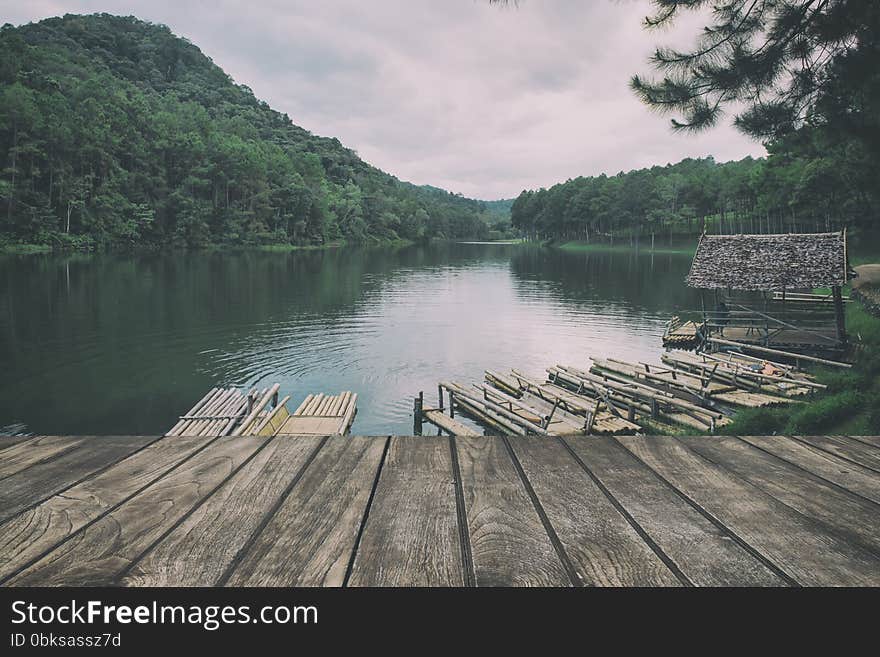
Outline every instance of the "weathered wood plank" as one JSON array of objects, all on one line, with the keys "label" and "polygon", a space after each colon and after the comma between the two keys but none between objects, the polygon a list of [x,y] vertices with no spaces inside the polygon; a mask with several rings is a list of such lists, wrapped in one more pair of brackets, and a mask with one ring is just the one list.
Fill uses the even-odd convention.
[{"label": "weathered wood plank", "polygon": [[620,505],[642,529],[649,538],[692,584],[699,586],[785,586],[787,582],[734,540],[723,530],[704,517],[635,457],[610,437],[566,438],[566,442]]},{"label": "weathered wood plank", "polygon": [[38,437],[25,435],[18,435],[10,436],[2,435],[0,438],[0,452],[8,448],[22,443],[28,441],[34,441],[38,439]]},{"label": "weathered wood plank", "polygon": [[848,436],[848,438],[852,439],[867,445],[880,449],[880,436]]},{"label": "weathered wood plank", "polygon": [[573,584],[548,535],[501,438],[485,437],[456,437],[456,442],[476,582],[477,586],[563,586]]},{"label": "weathered wood plank", "polygon": [[19,514],[0,525],[0,582],[24,567],[103,514],[157,479],[213,439],[205,437],[174,437],[162,439],[117,463],[106,470]]},{"label": "weathered wood plank", "polygon": [[739,439],[761,449],[831,482],[843,487],[865,498],[880,504],[880,476],[873,471],[798,441],[786,437],[778,436],[759,437],[755,436],[740,436]]},{"label": "weathered wood plank", "polygon": [[260,452],[131,568],[121,583],[128,586],[214,586],[238,554],[298,475],[322,440],[317,437],[301,437],[296,439],[275,439]]},{"label": "weathered wood plank", "polygon": [[242,558],[226,583],[231,586],[342,586],[388,439],[334,436],[330,438],[297,484]]},{"label": "weathered wood plank", "polygon": [[880,585],[880,560],[873,554],[836,533],[828,532],[826,527],[802,515],[756,487],[711,463],[685,447],[673,437],[655,437],[634,436],[617,439],[630,451],[711,515],[801,584],[823,586],[846,585]]},{"label": "weathered wood plank", "polygon": [[460,436],[478,436],[483,434],[478,431],[469,427],[445,414],[443,411],[434,409],[424,411],[425,420],[446,431],[451,435]]},{"label": "weathered wood plank", "polygon": [[89,475],[109,466],[142,448],[158,437],[136,436],[119,437],[92,437],[80,442],[70,449],[59,452],[47,460],[24,469],[0,481],[0,523],[22,511],[49,498],[78,482]]},{"label": "weathered wood plank", "polygon": [[120,576],[142,552],[169,530],[269,440],[257,437],[225,437],[219,439],[163,478],[71,537],[40,560],[9,580],[8,585],[45,586],[112,585],[117,583]]},{"label": "weathered wood plank", "polygon": [[87,438],[83,437],[61,436],[41,436],[12,445],[4,450],[0,462],[0,479],[3,479],[34,465],[45,461],[77,447]]},{"label": "weathered wood plank", "polygon": [[618,511],[592,479],[558,440],[536,437],[516,437],[508,439],[540,502],[583,583],[592,586],[676,586],[681,582]]},{"label": "weathered wood plank", "polygon": [[463,586],[466,580],[459,538],[454,479],[449,441],[447,437],[393,437],[391,441],[349,580],[350,586]]},{"label": "weathered wood plank", "polygon": [[858,464],[873,471],[880,473],[880,450],[843,436],[803,436],[799,435],[794,438],[812,446]]},{"label": "weathered wood plank", "polygon": [[704,437],[684,437],[679,439],[692,450],[757,486],[767,493],[801,513],[827,526],[830,531],[837,532],[880,555],[880,506],[841,489],[812,474],[762,451],[749,444],[732,437],[717,437],[709,441]]}]

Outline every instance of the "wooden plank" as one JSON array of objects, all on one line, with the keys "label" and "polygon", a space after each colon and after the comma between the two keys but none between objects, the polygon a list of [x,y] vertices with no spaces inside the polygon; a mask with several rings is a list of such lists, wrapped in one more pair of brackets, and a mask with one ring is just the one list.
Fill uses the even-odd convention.
[{"label": "wooden plank", "polygon": [[706,518],[612,438],[570,438],[565,441],[623,509],[657,547],[692,584],[699,586],[783,586],[787,582],[739,544],[731,539],[730,535]]},{"label": "wooden plank", "polygon": [[40,436],[11,446],[4,450],[0,464],[0,480],[13,475],[35,464],[48,460],[73,449],[87,439],[83,437],[59,436]]},{"label": "wooden plank", "polygon": [[808,517],[828,526],[830,530],[846,535],[848,539],[859,543],[880,555],[880,508],[875,504],[841,489],[810,473],[775,457],[733,437],[718,437],[709,441],[704,437],[682,437],[681,441],[694,451],[757,486],[767,493]]},{"label": "wooden plank", "polygon": [[873,447],[880,448],[880,436],[847,436],[851,439]]},{"label": "wooden plank", "polygon": [[9,580],[10,585],[40,586],[113,585],[130,565],[155,541],[168,531],[261,447],[269,440],[257,437],[240,438],[224,437],[217,440],[173,471],[68,539],[37,562]]},{"label": "wooden plank", "polygon": [[47,499],[82,480],[89,475],[109,466],[159,438],[154,436],[125,436],[121,437],[92,437],[75,444],[73,448],[56,454],[51,458],[8,477],[0,482],[0,522],[7,520],[18,513]]},{"label": "wooden plank", "polygon": [[425,420],[446,431],[451,435],[458,436],[478,436],[482,434],[476,430],[469,427],[445,414],[442,410],[430,409],[423,412]]},{"label": "wooden plank", "polygon": [[711,463],[685,447],[673,437],[655,437],[631,436],[618,439],[626,448],[725,526],[795,580],[804,585],[828,586],[841,585],[880,585],[880,559],[865,549],[790,508],[756,487]]},{"label": "wooden plank", "polygon": [[272,441],[179,525],[137,562],[122,580],[122,584],[132,586],[214,586],[263,521],[297,478],[302,469],[321,442],[319,437],[302,437],[298,439],[277,439]]},{"label": "wooden plank", "polygon": [[205,437],[174,437],[160,440],[117,463],[106,470],[54,496],[35,507],[23,512],[0,525],[0,582],[24,567],[109,510],[151,483],[211,441]]},{"label": "wooden plank", "polygon": [[311,465],[245,554],[226,583],[231,586],[339,586],[343,584],[365,511],[387,443],[387,439],[339,436],[330,438]]},{"label": "wooden plank", "polygon": [[449,439],[445,437],[393,437],[391,441],[349,580],[350,586],[464,586],[466,579],[459,536],[454,479]]},{"label": "wooden plank", "polygon": [[618,511],[560,441],[535,437],[513,437],[509,442],[561,542],[584,584],[594,586],[676,586],[681,582]]},{"label": "wooden plank", "polygon": [[22,443],[28,441],[34,441],[38,439],[38,437],[27,435],[14,435],[8,436],[4,435],[0,435],[0,452],[8,448]]},{"label": "wooden plank", "polygon": [[805,436],[797,435],[796,439],[817,448],[880,473],[880,450],[843,436]]},{"label": "wooden plank", "polygon": [[880,504],[880,475],[871,470],[842,459],[834,455],[787,437],[777,436],[762,437],[758,436],[740,436],[739,439],[789,462],[822,478],[845,488],[865,498]]},{"label": "wooden plank", "polygon": [[461,477],[461,484],[467,517],[476,585],[481,586],[560,586],[573,584],[550,539],[501,438],[483,437],[459,437],[454,439],[457,447]]}]

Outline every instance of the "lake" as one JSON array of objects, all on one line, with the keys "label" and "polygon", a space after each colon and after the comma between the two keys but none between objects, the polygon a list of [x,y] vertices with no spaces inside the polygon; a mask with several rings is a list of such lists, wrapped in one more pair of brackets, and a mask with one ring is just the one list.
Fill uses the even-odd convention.
[{"label": "lake", "polygon": [[206,252],[151,255],[0,256],[0,428],[43,434],[162,434],[211,387],[281,384],[282,395],[291,394],[291,411],[309,392],[357,391],[359,410],[352,431],[359,434],[412,434],[412,398],[422,389],[433,404],[438,381],[479,382],[485,369],[517,369],[543,377],[545,368],[557,363],[586,366],[589,354],[652,361],[659,359],[664,324],[676,310],[699,307],[699,296],[682,283],[691,261],[687,255],[571,252],[529,245],[446,243],[395,248],[346,249],[284,253],[246,252]]}]

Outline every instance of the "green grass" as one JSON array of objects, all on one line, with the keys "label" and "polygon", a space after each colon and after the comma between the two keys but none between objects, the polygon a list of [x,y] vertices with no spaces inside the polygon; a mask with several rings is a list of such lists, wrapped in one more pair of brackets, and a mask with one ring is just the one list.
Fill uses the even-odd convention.
[{"label": "green grass", "polygon": [[9,254],[22,254],[26,255],[35,254],[43,254],[52,252],[52,247],[44,244],[0,244],[0,253]]},{"label": "green grass", "polygon": [[266,244],[255,247],[257,250],[265,252],[282,253],[297,251],[310,251],[331,248],[338,248],[346,245],[343,240],[338,242],[333,242],[322,245],[308,245],[302,246],[285,243],[275,244]]},{"label": "green grass", "polygon": [[617,245],[613,245],[602,243],[591,243],[579,241],[570,241],[552,246],[568,251],[583,252],[605,252],[632,253],[634,252],[645,253],[683,255],[693,256],[696,249],[696,242],[691,246],[670,246],[656,247],[652,250],[649,244],[642,243],[638,248],[627,243]]}]

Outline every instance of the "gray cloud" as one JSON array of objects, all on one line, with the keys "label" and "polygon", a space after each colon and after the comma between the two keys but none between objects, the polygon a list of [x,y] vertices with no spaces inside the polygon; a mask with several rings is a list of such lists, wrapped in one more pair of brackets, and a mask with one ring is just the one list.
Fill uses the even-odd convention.
[{"label": "gray cloud", "polygon": [[648,72],[647,57],[657,44],[687,46],[701,27],[700,16],[690,16],[674,30],[649,34],[641,28],[641,18],[651,11],[646,0],[521,0],[518,8],[489,7],[483,0],[325,0],[208,1],[204,0],[34,0],[24,3],[0,0],[4,22],[21,23],[65,13],[111,12],[167,24],[176,34],[189,38],[238,82],[250,86],[256,95],[315,134],[335,136],[373,164],[405,180],[436,185],[470,196],[488,199],[515,196],[523,189],[547,186],[577,175],[598,175],[712,154],[720,161],[765,153],[763,148],[726,125],[695,137],[670,132],[667,118],[650,113],[628,90],[627,81],[634,72]]}]

